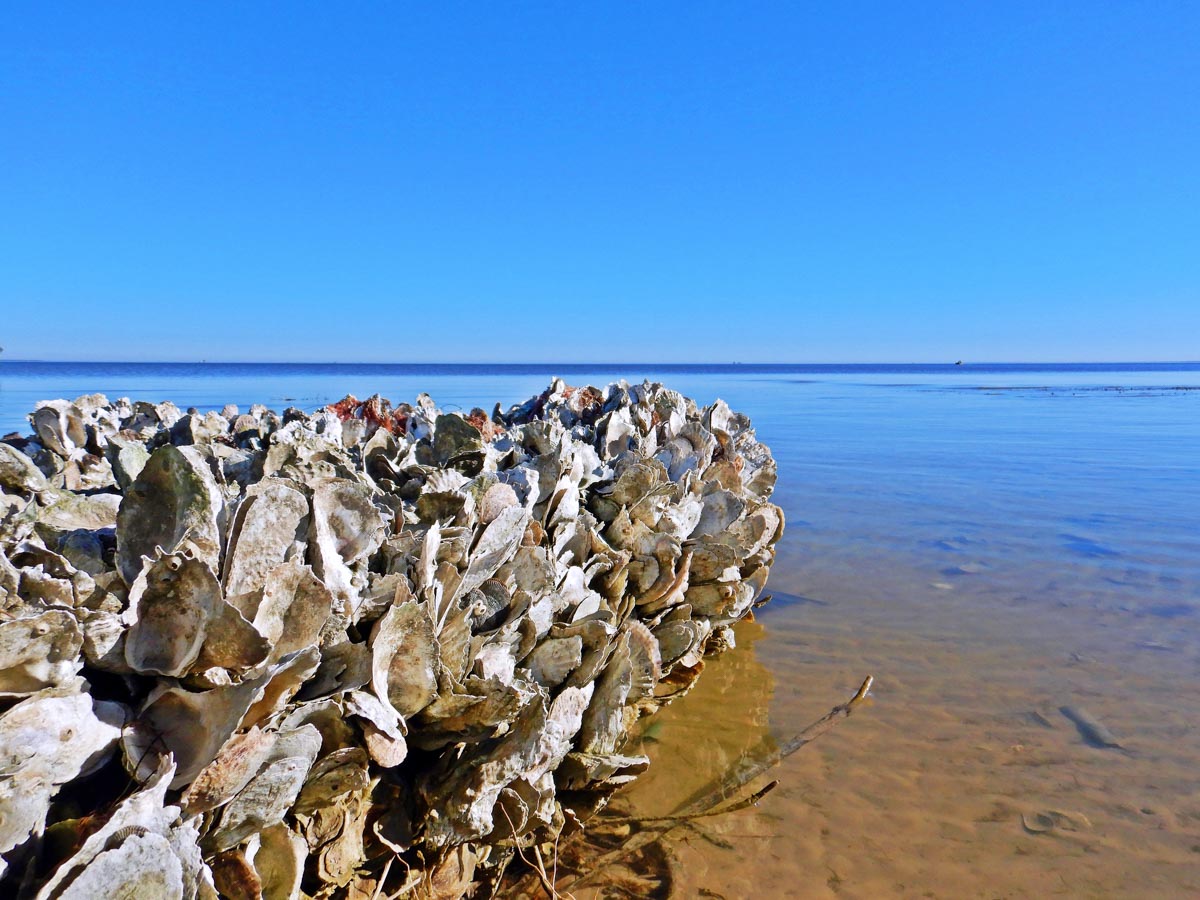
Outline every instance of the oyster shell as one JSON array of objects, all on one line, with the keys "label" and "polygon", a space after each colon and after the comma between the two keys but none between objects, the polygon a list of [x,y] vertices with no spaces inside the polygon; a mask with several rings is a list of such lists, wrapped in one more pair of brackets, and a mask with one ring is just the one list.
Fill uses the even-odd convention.
[{"label": "oyster shell", "polygon": [[[24,699],[0,716],[0,854],[5,854],[34,835],[40,834],[46,822],[51,802],[62,786],[82,775],[94,771],[111,751],[119,737],[124,714],[119,705],[95,701],[88,694],[79,692],[81,681],[39,693]],[[0,856],[0,876],[4,875],[5,861]]]},{"label": "oyster shell", "polygon": [[366,486],[350,480],[334,478],[323,481],[314,490],[312,500],[312,529],[313,567],[338,602],[343,603],[347,614],[353,614],[358,597],[351,566],[375,551],[383,541],[383,515],[373,504],[371,493]]},{"label": "oyster shell", "polygon": [[307,565],[294,558],[271,570],[262,593],[262,599],[253,615],[253,626],[270,646],[268,661],[274,662],[286,655],[317,643],[332,612],[333,596]]},{"label": "oyster shell", "polygon": [[301,895],[301,885],[308,848],[303,838],[286,825],[278,824],[264,829],[259,834],[251,861],[258,876],[264,900],[297,900]]},{"label": "oyster shell", "polygon": [[80,651],[83,643],[83,636],[75,616],[64,610],[51,609],[41,614],[0,622],[0,697],[27,695],[71,680],[81,667]]},{"label": "oyster shell", "polygon": [[184,900],[183,867],[166,837],[150,833],[133,833],[114,848],[98,853],[76,878],[57,896],[59,900],[91,900],[99,896],[136,897],[155,897],[164,900]]},{"label": "oyster shell", "polygon": [[14,493],[35,493],[47,488],[47,479],[28,456],[6,443],[0,442],[0,489]]},{"label": "oyster shell", "polygon": [[198,657],[205,640],[208,623],[223,602],[220,587],[210,569],[196,558],[184,554],[165,554],[145,566],[133,583],[130,595],[130,610],[133,620],[125,639],[125,659],[135,671],[176,676],[185,674]]},{"label": "oyster shell", "polygon": [[218,518],[223,509],[223,499],[212,475],[199,452],[192,448],[178,448],[168,444],[154,451],[123,497],[117,517],[117,552],[120,571],[127,583],[132,585],[142,568],[142,558],[153,556],[159,546],[169,552],[186,548],[216,571],[220,570],[221,529]]},{"label": "oyster shell", "polygon": [[269,751],[262,767],[243,789],[232,798],[222,812],[219,826],[205,840],[205,846],[218,852],[230,849],[254,834],[281,823],[299,795],[321,745],[320,734],[314,726],[306,725],[298,729],[280,734]]},{"label": "oyster shell", "polygon": [[172,791],[189,785],[214,758],[242,720],[258,689],[257,683],[249,682],[196,693],[167,683],[161,684],[150,693],[135,721],[125,729],[122,739],[127,765],[136,777],[146,777],[157,768],[160,754],[169,754],[174,760],[174,777],[170,784]]},{"label": "oyster shell", "polygon": [[434,634],[434,625],[424,607],[414,602],[407,602],[391,607],[378,622],[372,632],[372,686],[377,697],[386,702],[401,716],[408,718],[423,710],[438,694],[437,672],[440,666],[440,653]]},{"label": "oyster shell", "polygon": [[214,759],[190,783],[180,798],[180,806],[185,816],[199,815],[210,811],[228,802],[248,784],[266,760],[276,741],[276,735],[253,726],[249,731],[233,735],[221,748]]},{"label": "oyster shell", "polygon": [[141,897],[175,897],[184,900],[215,900],[217,895],[208,866],[202,859],[197,843],[198,832],[193,824],[179,822],[179,808],[165,804],[167,786],[175,773],[170,763],[164,763],[154,773],[143,788],[119,804],[104,823],[83,841],[78,850],[52,873],[36,896],[40,900],[73,896],[79,900],[100,896]]},{"label": "oyster shell", "polygon": [[268,478],[249,487],[234,518],[229,550],[225,558],[223,581],[225,589],[230,595],[239,595],[261,589],[267,584],[271,571],[285,562],[290,553],[296,552],[303,557],[308,528],[309,506],[307,495],[284,479]]},{"label": "oyster shell", "polygon": [[[514,847],[555,838],[571,815],[637,775],[647,763],[628,743],[633,723],[691,685],[708,655],[731,646],[731,625],[760,597],[785,523],[770,501],[777,468],[747,420],[718,401],[705,409],[658,384],[576,388],[556,379],[543,393],[505,411],[444,412],[423,394],[413,405],[349,398],[319,412],[222,409],[221,413],[93,396],[41,404],[30,418],[37,437],[0,443],[0,693],[10,706],[0,717],[0,895],[22,882],[25,894],[48,898],[106,896],[341,898],[412,894],[455,898],[500,877]],[[68,859],[31,862],[46,827],[75,840]],[[66,786],[86,817],[72,821],[57,794]]]}]

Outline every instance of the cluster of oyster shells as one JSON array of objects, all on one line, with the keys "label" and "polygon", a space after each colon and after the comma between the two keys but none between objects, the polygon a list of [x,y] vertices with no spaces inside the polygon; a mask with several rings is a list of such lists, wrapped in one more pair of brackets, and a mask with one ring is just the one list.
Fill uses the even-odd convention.
[{"label": "cluster of oyster shells", "polygon": [[784,519],[770,500],[776,465],[747,420],[720,402],[705,408],[658,384],[573,388],[556,379],[544,393],[506,411],[441,412],[425,394],[413,406],[350,398],[319,411],[181,412],[176,406],[91,397],[41,403],[30,418],[35,434],[0,441],[0,890],[6,897],[368,897],[401,894],[450,898],[497,879],[517,850],[577,824],[580,811],[647,765],[626,743],[633,722],[690,686],[708,654],[732,643],[730,625],[751,610],[764,585]]}]

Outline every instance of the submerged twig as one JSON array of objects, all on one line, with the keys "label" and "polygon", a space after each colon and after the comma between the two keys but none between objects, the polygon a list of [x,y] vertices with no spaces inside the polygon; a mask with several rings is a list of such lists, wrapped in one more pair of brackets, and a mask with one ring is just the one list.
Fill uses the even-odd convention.
[{"label": "submerged twig", "polygon": [[650,825],[646,829],[635,833],[621,846],[601,856],[589,870],[568,883],[565,888],[574,889],[589,884],[601,877],[606,868],[620,862],[639,850],[690,824],[693,819],[736,811],[755,804],[778,784],[774,781],[746,798],[717,809],[735,792],[789,756],[818,738],[851,713],[866,699],[873,683],[873,676],[867,676],[855,694],[846,702],[839,705],[773,750],[759,757],[752,751],[741,758],[738,765],[715,784],[706,786],[682,802],[671,815],[664,817],[622,820],[616,821]]},{"label": "submerged twig", "polygon": [[644,826],[668,823],[685,823],[698,819],[724,815],[757,805],[762,799],[780,784],[775,780],[750,795],[722,807],[689,814],[678,814],[654,817],[605,817],[605,825],[634,824]]},{"label": "submerged twig", "polygon": [[501,811],[504,815],[513,833],[513,845],[521,860],[537,875],[540,885],[551,900],[557,900],[560,896],[555,887],[554,881],[546,872],[538,845],[533,845],[536,862],[530,860],[525,854],[520,844],[516,828],[508,812],[504,807],[500,806]]},{"label": "submerged twig", "polygon": [[715,785],[702,788],[681,803],[675,815],[685,815],[695,811],[708,809],[728,798],[751,781],[834,727],[838,722],[847,717],[865,700],[870,691],[874,678],[868,674],[858,690],[848,701],[833,708],[828,713],[776,747],[764,753],[759,753],[770,740],[766,738],[753,750],[743,755],[736,766]]}]

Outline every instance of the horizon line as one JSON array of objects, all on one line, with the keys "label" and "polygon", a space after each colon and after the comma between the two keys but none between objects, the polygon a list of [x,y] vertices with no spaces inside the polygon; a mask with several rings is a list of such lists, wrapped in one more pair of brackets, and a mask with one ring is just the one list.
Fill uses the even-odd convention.
[{"label": "horizon line", "polygon": [[777,361],[753,362],[731,361],[587,361],[583,362],[559,361],[389,361],[367,360],[352,361],[332,360],[228,360],[182,359],[151,360],[11,358],[0,359],[0,363],[38,363],[106,365],[217,365],[382,366],[541,367],[569,366],[613,368],[635,366],[714,366],[737,367],[794,366],[945,366],[953,368],[976,366],[1017,365],[1200,365],[1200,360],[1139,360],[1135,359],[1079,360],[1049,360],[903,361],[884,360],[821,362]]}]

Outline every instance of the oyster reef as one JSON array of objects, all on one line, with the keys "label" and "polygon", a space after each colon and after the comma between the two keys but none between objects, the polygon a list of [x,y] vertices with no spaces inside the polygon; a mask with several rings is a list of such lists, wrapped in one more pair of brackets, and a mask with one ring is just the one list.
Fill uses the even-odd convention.
[{"label": "oyster reef", "polygon": [[722,650],[763,589],[784,519],[770,498],[776,466],[746,419],[719,402],[704,408],[658,384],[573,388],[556,379],[544,393],[506,411],[441,412],[425,394],[412,406],[349,397],[320,411],[181,412],[176,406],[92,397],[44,402],[30,415],[34,435],[0,443],[0,894],[41,898],[265,898],[489,895],[561,832],[579,829],[613,789],[635,777],[648,762],[625,745],[631,725],[692,685],[707,654]]}]

